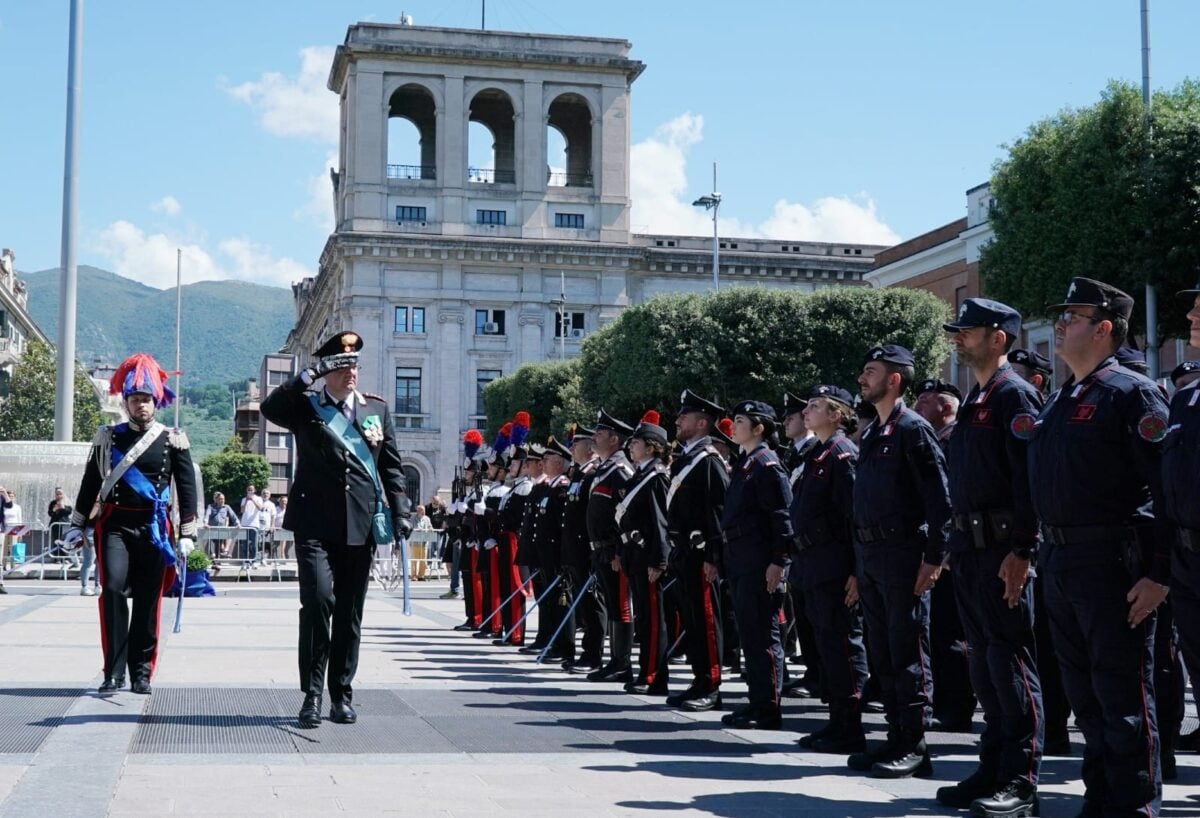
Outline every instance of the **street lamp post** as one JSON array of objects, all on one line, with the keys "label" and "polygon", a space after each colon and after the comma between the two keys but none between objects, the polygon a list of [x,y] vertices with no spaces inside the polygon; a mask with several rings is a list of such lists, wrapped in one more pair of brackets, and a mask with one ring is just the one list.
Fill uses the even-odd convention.
[{"label": "street lamp post", "polygon": [[693,202],[693,206],[700,207],[712,211],[713,229],[713,243],[712,247],[713,263],[713,282],[714,290],[719,290],[719,278],[720,258],[718,232],[718,219],[719,207],[722,199],[721,195],[717,190],[717,164],[714,160],[713,167],[713,193],[699,198]]},{"label": "street lamp post", "polygon": [[61,299],[59,305],[59,339],[57,357],[54,439],[58,441],[72,441],[74,429],[74,396],[77,268],[76,245],[78,210],[78,174],[79,110],[82,79],[82,42],[83,0],[71,0],[70,13],[64,177],[62,219],[61,266]]},{"label": "street lamp post", "polygon": [[[1152,101],[1150,74],[1149,0],[1141,0],[1142,89],[1147,141],[1145,167],[1146,184],[1148,191],[1151,183],[1151,167],[1153,142]],[[1157,317],[1157,293],[1153,283],[1148,275],[1145,287],[1146,331],[1145,355],[1150,375],[1155,381],[1160,377],[1159,348]]]}]

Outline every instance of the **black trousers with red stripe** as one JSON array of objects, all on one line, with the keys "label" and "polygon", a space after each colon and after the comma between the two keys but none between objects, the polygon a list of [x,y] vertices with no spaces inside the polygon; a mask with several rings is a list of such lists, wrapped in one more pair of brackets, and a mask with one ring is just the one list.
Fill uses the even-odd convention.
[{"label": "black trousers with red stripe", "polygon": [[610,641],[609,665],[619,668],[630,666],[634,626],[628,577],[624,571],[614,571],[611,566],[611,560],[605,559],[603,549],[593,550],[593,562],[604,600],[608,624],[607,630]]},{"label": "black trousers with red stripe", "polygon": [[698,692],[710,692],[719,688],[721,681],[721,661],[724,641],[719,600],[720,595],[715,583],[706,582],[703,569],[705,552],[689,549],[676,560],[674,566],[681,587],[684,641],[692,674],[691,686]]},{"label": "black trousers with red stripe", "polygon": [[1016,607],[1010,608],[1003,598],[1005,585],[998,577],[999,568],[1008,552],[1004,547],[957,552],[950,558],[960,618],[969,647],[971,685],[982,707],[985,724],[980,746],[980,768],[1000,784],[1021,778],[1037,785],[1045,732],[1044,706],[1040,678],[1035,658],[1036,637],[1033,629],[1035,577],[1028,582]]},{"label": "black trousers with red stripe", "polygon": [[663,595],[659,581],[649,582],[648,565],[640,549],[628,549],[623,559],[623,567],[631,580],[635,629],[638,639],[638,682],[665,689],[668,681],[667,651],[668,647]]},{"label": "black trousers with red stripe", "polygon": [[744,668],[748,689],[749,706],[761,711],[778,710],[785,670],[782,637],[782,609],[785,593],[782,583],[773,593],[767,593],[764,568],[761,572],[755,571],[730,578],[737,628],[744,657]]},{"label": "black trousers with red stripe", "polygon": [[833,580],[803,589],[805,614],[812,627],[821,669],[819,678],[821,699],[831,704],[860,699],[867,677],[867,659],[863,636],[863,618],[861,605],[847,607],[845,603],[845,581]]},{"label": "black trousers with red stripe", "polygon": [[463,591],[466,622],[477,629],[482,623],[482,617],[487,612],[482,610],[485,598],[481,572],[479,566],[479,548],[469,548],[464,544],[461,552],[460,569]]},{"label": "black trousers with red stripe", "polygon": [[99,608],[105,677],[125,677],[127,669],[131,681],[150,680],[156,665],[161,601],[167,571],[164,567],[162,555],[151,539],[148,513],[142,523],[138,517],[119,513],[101,522],[99,535],[102,545],[97,551],[97,564],[101,586]]},{"label": "black trousers with red stripe", "polygon": [[482,596],[484,601],[481,617],[490,617],[482,622],[482,629],[492,633],[500,633],[503,629],[500,604],[505,597],[501,595],[501,544],[485,550],[481,544],[479,557],[483,582]]},{"label": "black trousers with red stripe", "polygon": [[1134,629],[1127,622],[1129,607],[1126,596],[1140,571],[1131,572],[1122,564],[1123,548],[1119,543],[1088,543],[1063,546],[1045,545],[1039,557],[1040,579],[1045,583],[1044,599],[1068,697],[1085,740],[1082,767],[1086,803],[1106,815],[1157,815],[1162,789],[1153,672],[1156,617],[1153,613]]},{"label": "black trousers with red stripe", "polygon": [[501,611],[501,618],[504,632],[509,635],[508,642],[513,645],[524,645],[524,623],[518,626],[515,624],[524,616],[526,600],[524,592],[515,593],[523,584],[519,567],[515,562],[518,543],[515,532],[504,532],[495,550],[499,551],[499,601],[507,599]]}]

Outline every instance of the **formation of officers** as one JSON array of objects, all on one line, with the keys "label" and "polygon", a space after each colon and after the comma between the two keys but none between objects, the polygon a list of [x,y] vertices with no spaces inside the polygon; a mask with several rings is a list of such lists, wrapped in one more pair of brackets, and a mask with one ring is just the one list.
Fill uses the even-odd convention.
[{"label": "formation of officers", "polygon": [[[770,404],[748,399],[726,409],[688,390],[679,399],[673,444],[653,409],[633,426],[601,410],[590,427],[576,425],[563,442],[527,443],[528,414],[503,427],[488,453],[478,432],[468,433],[449,526],[464,549],[466,621],[457,628],[560,664],[563,669],[692,711],[720,709],[723,665],[745,675],[749,701],[721,718],[731,728],[779,729],[782,697],[806,689],[828,705],[828,721],[799,744],[813,751],[846,755],[849,768],[878,778],[932,774],[927,729],[968,730],[977,704],[984,720],[977,768],[961,782],[937,790],[937,802],[982,816],[1036,816],[1041,757],[1070,753],[1066,724],[1071,711],[1084,739],[1082,816],[1158,815],[1164,778],[1172,778],[1184,700],[1180,655],[1200,661],[1200,362],[1185,362],[1172,373],[1176,391],[1171,402],[1126,347],[1133,298],[1106,283],[1077,277],[1054,312],[1055,350],[1070,374],[1060,389],[1046,397],[1051,362],[1036,353],[1012,349],[1023,322],[1017,311],[994,300],[968,298],[946,330],[975,383],[967,395],[937,379],[920,383],[914,410],[903,401],[914,380],[913,354],[895,343],[869,349],[858,377],[859,400],[837,384],[816,385],[804,399],[787,394],[781,419]],[[861,720],[865,701],[882,701],[887,739],[868,747]],[[797,637],[808,673],[789,681],[784,644]],[[1200,289],[1185,290],[1193,346],[1200,347]],[[687,684],[668,690],[669,659],[687,655]],[[524,628],[528,597],[538,604],[537,637],[528,640]]]}]

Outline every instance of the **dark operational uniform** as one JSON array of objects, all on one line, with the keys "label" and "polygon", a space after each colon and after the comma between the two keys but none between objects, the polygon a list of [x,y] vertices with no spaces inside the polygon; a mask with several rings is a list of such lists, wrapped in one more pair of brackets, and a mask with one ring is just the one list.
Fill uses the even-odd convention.
[{"label": "dark operational uniform", "polygon": [[622,490],[615,515],[622,537],[621,557],[622,569],[630,580],[634,612],[634,622],[639,644],[638,672],[629,688],[631,692],[666,695],[668,682],[667,635],[663,601],[659,581],[650,582],[648,568],[666,569],[670,547],[666,520],[667,469],[654,457],[640,464]]},{"label": "dark operational uniform", "polygon": [[[802,586],[807,618],[811,624],[821,664],[820,695],[830,706],[829,726],[801,740],[802,745],[823,752],[850,752],[863,749],[864,737],[861,722],[861,694],[868,675],[861,604],[846,606],[846,583],[856,570],[853,540],[853,493],[858,450],[841,429],[817,444],[802,475],[794,485],[790,515],[796,541],[791,572],[794,582]],[[809,397],[841,400],[850,411],[850,395],[834,386],[817,386]]]},{"label": "dark operational uniform", "polygon": [[[1162,509],[1160,443],[1167,427],[1167,405],[1154,382],[1121,367],[1110,355],[1078,383],[1072,376],[1046,403],[1030,433],[1029,462],[1032,502],[1044,529],[1039,572],[1065,687],[1086,743],[1082,763],[1086,808],[1103,815],[1156,815],[1162,792],[1153,680],[1155,614],[1131,629],[1127,593],[1144,576],[1162,584],[1168,580],[1171,531],[1162,514],[1156,522],[1154,508]],[[1101,283],[1076,277],[1068,295],[1076,302],[1129,314],[1134,303],[1129,296]],[[1016,418],[1018,431],[1033,426],[1027,419]]]},{"label": "dark operational uniform", "polygon": [[592,549],[592,569],[599,578],[608,617],[608,631],[610,639],[610,658],[607,664],[588,675],[588,679],[629,681],[633,634],[633,619],[628,578],[624,571],[614,571],[611,566],[612,559],[618,555],[621,543],[620,530],[615,518],[616,507],[620,500],[620,493],[634,472],[623,451],[619,450],[598,465],[590,488],[586,514],[588,532]]},{"label": "dark operational uniform", "polygon": [[[874,417],[862,432],[854,490],[854,521],[858,560],[858,586],[863,609],[873,670],[878,676],[889,727],[888,741],[875,761],[885,762],[915,750],[925,755],[924,734],[931,718],[932,678],[929,663],[929,593],[913,594],[922,563],[940,566],[945,554],[950,517],[944,458],[931,425],[899,401],[885,422]],[[868,360],[882,360],[891,354],[886,347],[872,349]],[[910,352],[899,348],[911,362]]]},{"label": "dark operational uniform", "polygon": [[[786,475],[777,455],[763,442],[753,450],[735,467],[726,494],[721,523],[725,538],[722,565],[730,583],[737,628],[744,656],[749,702],[748,710],[725,717],[727,724],[775,729],[779,727],[784,661],[780,624],[780,614],[786,587],[781,582],[772,593],[767,590],[766,573],[769,566],[788,567],[793,536],[788,510],[792,499]],[[774,411],[767,404],[744,400],[733,409],[735,414],[750,417],[757,423],[764,420],[774,423]]]},{"label": "dark operational uniform", "polygon": [[[352,683],[357,667],[362,616],[376,536],[372,518],[378,513],[391,515],[396,536],[405,536],[410,506],[387,401],[375,396],[355,392],[340,408],[327,390],[307,391],[315,373],[306,370],[272,391],[261,403],[261,412],[268,420],[293,432],[298,461],[283,525],[295,535],[300,591],[299,677],[301,691],[319,699],[327,681],[332,702],[350,705],[352,698]],[[344,442],[322,413],[339,414],[349,422],[346,435],[358,434],[365,443],[373,463],[365,464]],[[352,332],[331,338],[316,354],[321,357],[335,354],[341,345],[361,347],[361,340]],[[369,467],[377,471],[382,497]]]},{"label": "dark operational uniform", "polygon": [[[546,648],[561,623],[566,610],[566,596],[567,588],[563,587],[561,554],[562,524],[569,484],[569,479],[565,473],[545,481],[540,487],[536,501],[532,503],[529,512],[532,549],[535,555],[535,565],[547,586],[557,578],[558,584],[549,594],[538,594],[542,599],[538,611],[538,633],[534,644],[540,648]],[[554,654],[553,658],[560,661],[565,658]]]},{"label": "dark operational uniform", "polygon": [[723,642],[718,589],[705,578],[704,563],[716,565],[722,541],[720,522],[730,475],[709,437],[701,437],[688,443],[671,464],[671,481],[667,494],[668,529],[671,542],[671,568],[677,582],[682,585],[684,642],[692,674],[690,686],[673,703],[688,707],[688,701],[702,700],[720,688]]},{"label": "dark operational uniform", "polygon": [[[947,451],[953,526],[950,538],[950,563],[960,616],[970,648],[970,681],[983,710],[985,726],[981,739],[979,770],[966,782],[953,788],[962,798],[951,806],[968,807],[975,798],[995,795],[1002,787],[1021,780],[1024,793],[1037,788],[1043,746],[1044,724],[1040,679],[1035,657],[1033,578],[1028,579],[1015,608],[1004,601],[1005,584],[998,574],[1008,554],[1029,561],[1038,540],[1038,525],[1030,499],[1026,441],[1014,431],[1014,418],[1022,417],[1025,424],[1041,409],[1041,397],[1035,388],[1017,375],[1008,363],[1003,363],[984,385],[975,384],[961,405]],[[1021,316],[1006,305],[983,299],[967,299],[956,323],[945,325],[951,333],[979,326],[1000,328],[1013,338],[1021,329]]]},{"label": "dark operational uniform", "polygon": [[[569,482],[563,517],[561,559],[569,584],[572,601],[580,592],[585,593],[570,615],[567,626],[562,630],[556,650],[564,657],[564,669],[595,669],[601,666],[607,620],[603,594],[595,586],[595,581],[586,592],[582,590],[592,572],[591,546],[587,528],[587,511],[591,485],[600,462],[597,457],[583,464],[574,464],[569,471]],[[576,654],[576,624],[582,628],[583,634],[580,655]]]},{"label": "dark operational uniform", "polygon": [[[787,594],[784,605],[786,631],[784,637],[785,655],[798,655],[806,668],[802,679],[786,682],[784,686],[785,692],[792,688],[803,686],[815,694],[820,688],[820,652],[816,642],[813,623],[808,618],[802,583],[795,581],[797,568],[794,563],[791,567]],[[809,458],[818,446],[819,442],[815,436],[810,434],[801,440],[792,442],[780,454],[794,497],[798,483],[805,470]],[[784,400],[784,416],[803,411],[807,401],[785,391]]]},{"label": "dark operational uniform", "polygon": [[525,615],[526,596],[521,589],[524,583],[518,561],[520,535],[535,486],[533,479],[523,476],[518,478],[510,490],[499,500],[498,515],[498,532],[496,549],[499,569],[499,587],[498,594],[501,601],[508,600],[502,607],[500,616],[506,641],[509,645],[524,646],[524,623],[517,625]]},{"label": "dark operational uniform", "polygon": [[[99,607],[105,678],[123,685],[127,667],[131,682],[148,684],[156,665],[161,595],[174,582],[176,563],[168,517],[168,491],[174,479],[182,536],[195,537],[197,492],[192,459],[186,436],[154,422],[144,430],[129,422],[101,428],[95,437],[71,517],[72,527],[81,528],[86,522],[84,514],[99,499],[103,505],[93,533],[101,591]],[[154,439],[104,497],[99,497],[103,482],[115,466],[147,435]]]}]

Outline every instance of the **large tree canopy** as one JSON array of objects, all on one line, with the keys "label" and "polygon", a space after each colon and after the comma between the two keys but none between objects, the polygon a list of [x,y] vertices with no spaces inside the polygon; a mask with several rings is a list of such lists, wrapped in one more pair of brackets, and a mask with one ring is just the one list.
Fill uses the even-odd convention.
[{"label": "large tree canopy", "polygon": [[1145,331],[1143,292],[1147,278],[1159,287],[1159,321],[1163,336],[1179,334],[1186,322],[1173,293],[1195,283],[1200,267],[1200,84],[1188,80],[1175,89],[1154,94],[1152,150],[1147,152],[1147,125],[1140,92],[1130,84],[1111,83],[1095,106],[1066,110],[1030,126],[1025,136],[1008,148],[1009,156],[998,163],[990,185],[998,205],[990,217],[996,238],[982,250],[981,271],[985,293],[1019,308],[1028,317],[1036,317],[1062,298],[1070,278],[1079,275],[1102,279],[1129,292],[1139,303],[1132,316],[1135,329]]},{"label": "large tree canopy", "polygon": [[713,295],[673,295],[656,297],[624,311],[617,320],[585,340],[580,358],[566,363],[525,365],[512,375],[493,382],[485,393],[490,435],[517,411],[526,408],[532,415],[531,439],[543,439],[548,431],[559,435],[569,420],[590,421],[600,406],[633,423],[647,408],[659,409],[668,423],[674,417],[681,392],[687,387],[727,405],[744,398],[757,398],[779,406],[784,390],[802,393],[816,383],[837,383],[856,393],[855,381],[866,351],[875,344],[892,342],[906,344],[916,354],[918,377],[935,374],[949,351],[940,325],[948,318],[948,305],[927,292],[903,289],[839,288],[809,294],[777,289],[738,287]]},{"label": "large tree canopy", "polygon": [[[35,339],[29,339],[21,356],[14,368],[11,380],[7,385],[7,395],[0,406],[0,440],[52,440],[54,436],[54,422],[56,383],[56,363],[53,351],[48,345]],[[92,440],[103,421],[99,399],[87,375],[80,366],[75,366],[73,438],[77,441],[86,442]]]}]

